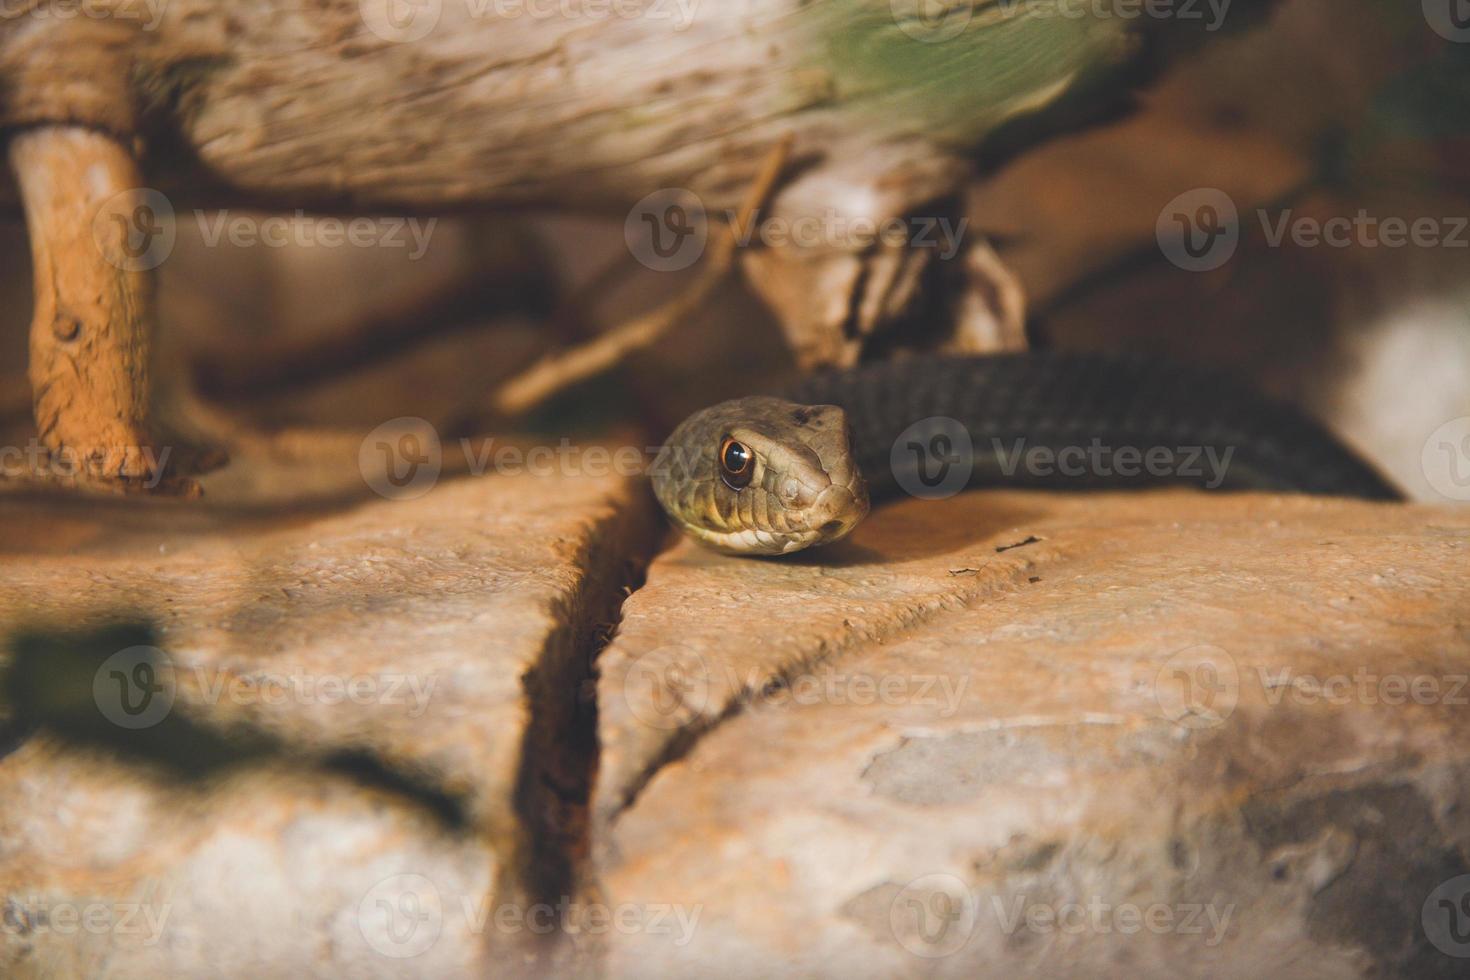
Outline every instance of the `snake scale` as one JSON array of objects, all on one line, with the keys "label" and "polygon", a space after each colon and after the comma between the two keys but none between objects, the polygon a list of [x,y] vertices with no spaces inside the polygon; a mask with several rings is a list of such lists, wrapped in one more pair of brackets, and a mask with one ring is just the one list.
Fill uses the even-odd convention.
[{"label": "snake scale", "polygon": [[1211,489],[1314,494],[1382,500],[1400,499],[1398,491],[1322,426],[1291,406],[1272,401],[1226,376],[1152,356],[1032,352],[988,357],[921,356],[815,376],[782,397],[750,396],[697,411],[677,427],[654,462],[653,491],[676,527],[711,547],[733,554],[782,554],[838,540],[852,531],[874,503],[904,493],[935,498],[978,486],[1053,489],[1118,488],[1184,483]]}]

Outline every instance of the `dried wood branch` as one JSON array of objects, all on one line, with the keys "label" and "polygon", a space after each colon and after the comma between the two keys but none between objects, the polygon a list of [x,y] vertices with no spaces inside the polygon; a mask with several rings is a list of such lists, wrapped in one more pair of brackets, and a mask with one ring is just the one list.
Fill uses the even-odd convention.
[{"label": "dried wood branch", "polygon": [[787,134],[772,149],[738,209],[735,220],[718,229],[705,262],[694,281],[676,297],[655,310],[623,322],[584,345],[548,356],[502,386],[491,401],[493,412],[513,417],[534,407],[561,390],[611,368],[632,353],[648,347],[699,307],[713,290],[732,270],[737,247],[736,229],[747,227],[768,199],[790,156],[793,139]]}]

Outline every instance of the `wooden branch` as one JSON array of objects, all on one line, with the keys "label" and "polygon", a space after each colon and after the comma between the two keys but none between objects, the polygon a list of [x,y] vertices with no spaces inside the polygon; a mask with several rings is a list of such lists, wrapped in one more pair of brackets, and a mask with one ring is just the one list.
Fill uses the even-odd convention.
[{"label": "wooden branch", "polygon": [[650,346],[677,323],[696,310],[733,267],[737,244],[736,228],[746,228],[769,197],[791,154],[792,137],[784,136],[770,152],[738,210],[736,219],[718,230],[703,267],[688,288],[663,306],[616,326],[585,345],[547,357],[504,385],[495,395],[491,406],[496,413],[508,416],[524,413],[559,391],[612,367],[631,353]]},{"label": "wooden branch", "polygon": [[155,213],[143,195],[138,167],[127,148],[110,136],[78,127],[59,125],[24,130],[12,138],[9,151],[26,214],[34,266],[35,311],[31,328],[29,370],[37,428],[44,444],[53,451],[65,450],[87,461],[87,471],[103,478],[144,478],[152,476],[152,438],[147,425],[149,401],[148,350],[154,315],[152,265],[166,242],[152,240],[166,217]]}]

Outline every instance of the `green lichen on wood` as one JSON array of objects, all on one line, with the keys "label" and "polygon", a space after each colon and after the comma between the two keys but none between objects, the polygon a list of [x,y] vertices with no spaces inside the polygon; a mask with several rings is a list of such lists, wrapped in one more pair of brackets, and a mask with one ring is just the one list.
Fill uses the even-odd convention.
[{"label": "green lichen on wood", "polygon": [[1131,21],[1092,14],[1094,5],[1081,0],[950,0],[949,12],[923,19],[903,13],[925,9],[926,0],[835,0],[820,49],[823,66],[832,76],[838,102],[870,117],[882,130],[895,136],[922,134],[938,143],[971,147],[1005,121],[1050,105],[1064,95],[1104,77],[1138,49],[1138,39]]}]

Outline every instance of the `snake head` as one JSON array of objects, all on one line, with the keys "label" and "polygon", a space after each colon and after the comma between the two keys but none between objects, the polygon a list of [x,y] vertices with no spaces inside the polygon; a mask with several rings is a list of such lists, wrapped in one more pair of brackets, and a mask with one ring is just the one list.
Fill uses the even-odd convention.
[{"label": "snake head", "polygon": [[672,521],[687,534],[722,552],[745,555],[778,555],[833,542],[847,535],[869,511],[868,489],[853,457],[848,422],[842,408],[828,405],[806,406],[771,397],[749,397],[719,404],[693,414],[676,428],[654,462],[652,482],[655,495]]}]

